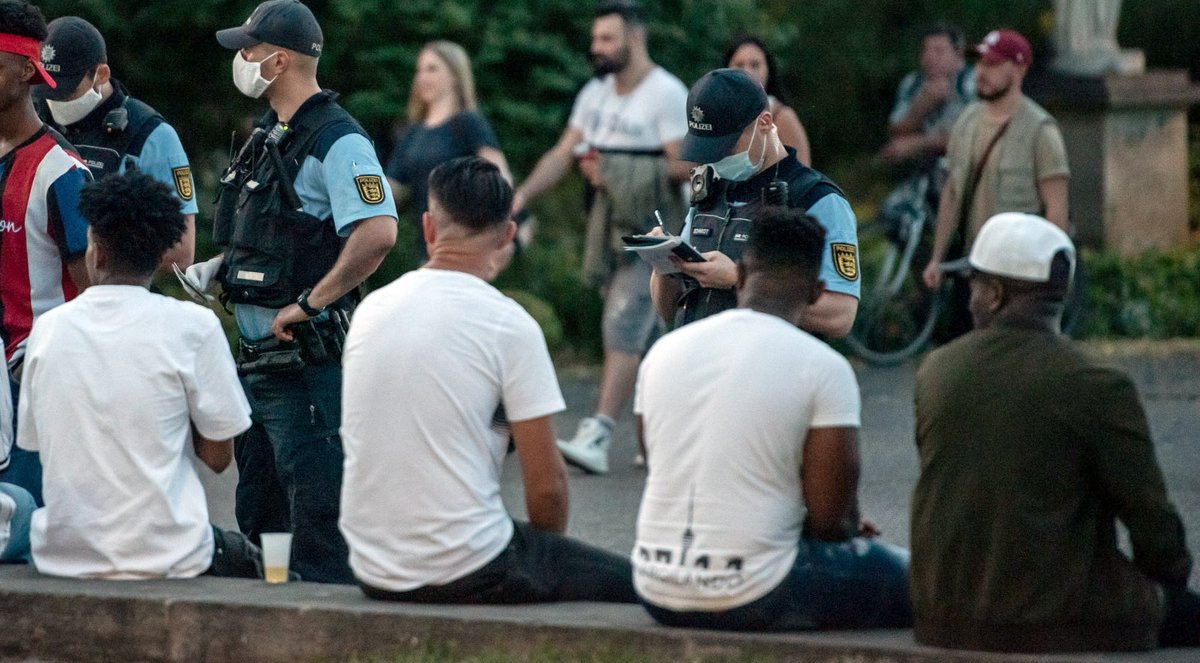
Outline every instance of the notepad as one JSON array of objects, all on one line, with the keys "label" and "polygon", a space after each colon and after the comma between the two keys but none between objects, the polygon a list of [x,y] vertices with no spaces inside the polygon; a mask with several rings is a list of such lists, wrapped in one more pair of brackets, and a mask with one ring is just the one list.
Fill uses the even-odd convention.
[{"label": "notepad", "polygon": [[706,262],[706,258],[702,255],[691,245],[678,236],[648,235],[628,235],[622,237],[625,250],[634,252],[641,258],[649,263],[658,274],[672,274],[681,272],[678,266],[670,260],[669,256],[674,255],[686,262]]}]

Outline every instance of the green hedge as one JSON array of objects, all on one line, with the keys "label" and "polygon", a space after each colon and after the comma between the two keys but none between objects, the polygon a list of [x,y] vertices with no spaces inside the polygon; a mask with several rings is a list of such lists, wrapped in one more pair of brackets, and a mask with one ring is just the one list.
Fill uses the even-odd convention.
[{"label": "green hedge", "polygon": [[1154,252],[1131,258],[1120,258],[1110,253],[1084,250],[1082,256],[1085,278],[1085,310],[1079,336],[1096,338],[1163,338],[1200,336],[1200,251],[1193,249],[1162,253]]}]

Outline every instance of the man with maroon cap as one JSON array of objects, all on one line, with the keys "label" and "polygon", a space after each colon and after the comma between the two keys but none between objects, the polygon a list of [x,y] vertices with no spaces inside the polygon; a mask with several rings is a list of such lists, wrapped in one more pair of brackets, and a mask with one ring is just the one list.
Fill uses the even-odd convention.
[{"label": "man with maroon cap", "polygon": [[[974,50],[981,57],[976,67],[976,89],[980,101],[966,108],[953,128],[948,147],[949,177],[942,191],[936,224],[933,251],[922,278],[929,288],[940,287],[944,275],[937,267],[946,258],[957,258],[968,252],[984,221],[1000,212],[1038,213],[1065,231],[1068,226],[1068,166],[1064,142],[1054,118],[1020,91],[1033,58],[1029,42],[1019,33],[1009,30],[994,30]],[[956,280],[952,304],[962,315],[954,315],[956,336],[970,329],[970,319],[966,312],[967,288],[962,279]]]},{"label": "man with maroon cap", "polygon": [[[71,299],[89,283],[83,257],[87,247],[87,223],[78,209],[80,191],[91,175],[64,138],[41,122],[32,103],[31,86],[40,84],[57,85],[42,66],[43,43],[48,31],[41,11],[23,0],[4,0],[0,2],[0,308],[2,315],[0,327],[9,375],[19,376],[25,352],[25,343],[35,319],[48,310]],[[40,502],[41,470],[37,454],[13,449],[0,435],[0,480],[24,487]],[[18,398],[13,383],[13,402]]]}]

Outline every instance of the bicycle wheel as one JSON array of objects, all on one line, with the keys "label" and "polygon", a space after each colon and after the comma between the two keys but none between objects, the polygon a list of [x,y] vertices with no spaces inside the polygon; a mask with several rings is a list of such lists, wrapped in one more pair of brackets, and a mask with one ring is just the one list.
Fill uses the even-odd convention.
[{"label": "bicycle wheel", "polygon": [[863,299],[858,306],[858,314],[846,342],[852,352],[872,364],[883,365],[899,364],[926,348],[937,324],[937,318],[942,309],[942,294],[926,288],[917,271],[912,268],[914,245],[897,246],[889,241],[885,247],[869,247],[868,255],[874,255],[870,265],[864,265],[863,275],[875,274],[868,289],[863,282]]}]

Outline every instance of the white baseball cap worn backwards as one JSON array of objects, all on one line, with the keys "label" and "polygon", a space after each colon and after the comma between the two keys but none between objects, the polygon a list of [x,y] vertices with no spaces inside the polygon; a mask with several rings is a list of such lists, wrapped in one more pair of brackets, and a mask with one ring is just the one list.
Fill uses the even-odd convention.
[{"label": "white baseball cap worn backwards", "polygon": [[1061,251],[1065,251],[1073,272],[1076,255],[1075,247],[1067,234],[1054,224],[1039,216],[1025,213],[1006,212],[994,215],[985,222],[975,240],[968,257],[940,264],[943,272],[977,271],[996,276],[1037,283],[1045,283],[1051,280],[1051,267],[1054,257]]}]

